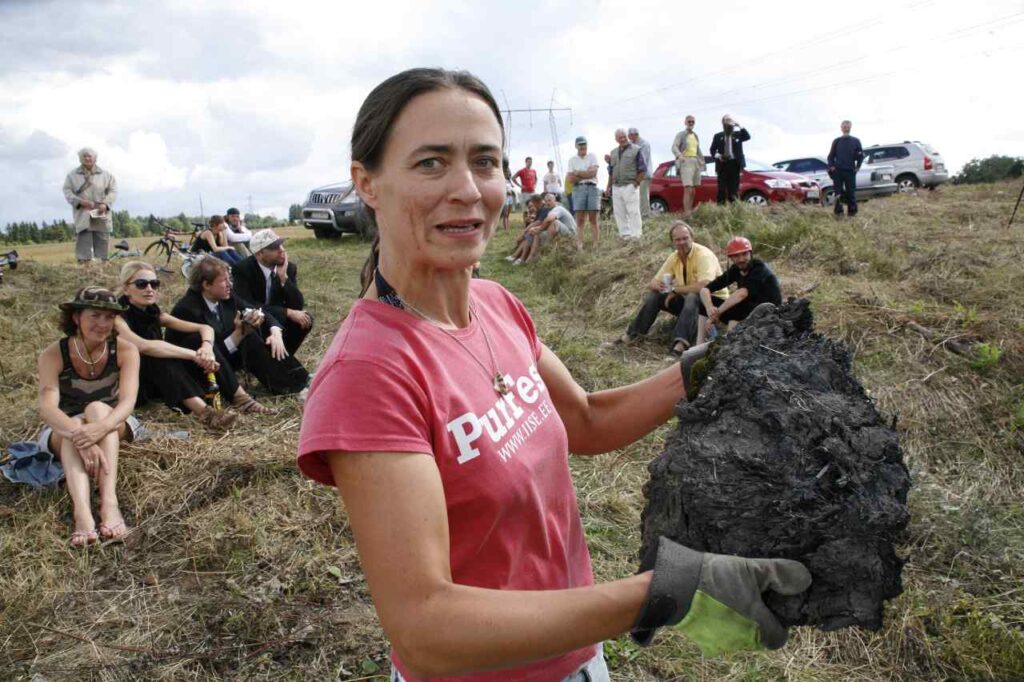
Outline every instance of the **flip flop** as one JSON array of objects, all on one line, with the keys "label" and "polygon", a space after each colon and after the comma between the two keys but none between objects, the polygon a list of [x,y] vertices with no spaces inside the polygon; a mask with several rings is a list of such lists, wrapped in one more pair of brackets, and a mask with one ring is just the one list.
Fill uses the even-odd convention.
[{"label": "flip flop", "polygon": [[245,398],[233,404],[234,409],[239,413],[243,415],[256,414],[272,414],[274,411],[258,402],[255,398],[247,395]]},{"label": "flip flop", "polygon": [[74,548],[82,548],[93,544],[97,542],[98,538],[96,529],[86,531],[74,530],[70,538],[70,546]]},{"label": "flip flop", "polygon": [[116,543],[123,542],[125,537],[129,534],[129,530],[123,520],[112,525],[107,525],[105,522],[98,525],[99,537],[106,543]]}]

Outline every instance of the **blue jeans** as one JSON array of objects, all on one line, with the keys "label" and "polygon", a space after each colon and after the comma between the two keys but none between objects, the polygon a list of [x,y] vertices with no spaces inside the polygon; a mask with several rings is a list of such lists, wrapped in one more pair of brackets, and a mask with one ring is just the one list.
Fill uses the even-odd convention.
[{"label": "blue jeans", "polygon": [[[578,671],[564,678],[561,682],[610,682],[610,675],[603,654],[603,646],[600,652],[591,659]],[[395,668],[391,669],[390,682],[405,682],[405,680]],[[510,680],[515,678],[510,676]]]},{"label": "blue jeans", "polygon": [[234,250],[227,250],[223,251],[217,251],[213,254],[218,258],[226,262],[230,265],[236,264],[242,260],[242,258],[238,252]]}]

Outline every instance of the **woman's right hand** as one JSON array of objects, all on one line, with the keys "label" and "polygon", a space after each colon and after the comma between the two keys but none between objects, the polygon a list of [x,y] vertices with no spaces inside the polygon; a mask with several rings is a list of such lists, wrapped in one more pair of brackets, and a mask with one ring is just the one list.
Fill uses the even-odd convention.
[{"label": "woman's right hand", "polygon": [[91,478],[95,478],[108,470],[108,464],[105,452],[98,445],[94,444],[82,449],[76,449],[87,475]]}]

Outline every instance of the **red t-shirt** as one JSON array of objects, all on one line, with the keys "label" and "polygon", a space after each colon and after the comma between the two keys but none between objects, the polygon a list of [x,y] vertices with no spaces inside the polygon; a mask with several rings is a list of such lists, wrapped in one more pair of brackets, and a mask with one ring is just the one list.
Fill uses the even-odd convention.
[{"label": "red t-shirt", "polygon": [[[591,566],[568,464],[568,436],[536,367],[542,348],[531,319],[520,302],[497,283],[473,279],[471,292],[475,315],[467,329],[453,331],[468,351],[442,330],[404,310],[372,300],[357,300],[320,364],[306,400],[300,438],[298,464],[304,475],[331,486],[333,477],[321,453],[327,451],[427,453],[433,456],[442,480],[448,516],[451,572],[455,583],[492,589],[555,590],[593,585]],[[535,682],[558,680],[576,671],[597,652],[595,645],[510,670],[462,675],[443,679],[476,682],[514,679]],[[492,378],[469,355],[470,351],[488,367],[492,364],[481,327],[485,328],[499,367],[512,387],[511,393],[501,398],[492,386]],[[392,661],[407,680],[414,681],[393,651]]]},{"label": "red t-shirt", "polygon": [[533,193],[535,189],[537,180],[537,174],[534,169],[525,167],[516,172],[516,174],[512,177],[520,179],[523,191]]}]

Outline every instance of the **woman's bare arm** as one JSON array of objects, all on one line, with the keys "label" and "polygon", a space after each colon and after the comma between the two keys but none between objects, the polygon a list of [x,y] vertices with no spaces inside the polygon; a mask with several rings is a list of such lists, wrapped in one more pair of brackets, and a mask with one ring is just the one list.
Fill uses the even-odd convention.
[{"label": "woman's bare arm", "polygon": [[625,633],[635,621],[648,591],[650,572],[591,587],[549,591],[504,591],[453,584],[450,567],[448,525],[443,488],[435,463],[429,455],[410,453],[332,453],[327,456],[355,536],[361,561],[381,623],[403,663],[416,675],[429,677],[505,668],[571,651]]},{"label": "woman's bare arm", "polygon": [[577,384],[565,366],[545,345],[537,368],[548,389],[555,407],[567,430],[570,450],[577,455],[601,454],[631,444],[670,419],[678,401],[684,397],[682,374],[676,363],[647,379],[627,386],[589,393]]},{"label": "woman's bare arm", "polygon": [[123,318],[119,317],[115,321],[115,327],[119,339],[123,339],[131,343],[144,355],[153,357],[181,359],[192,361],[195,359],[196,351],[171,344],[163,340],[151,339],[144,339],[133,332]]},{"label": "woman's bare arm", "polygon": [[53,343],[45,349],[38,358],[39,410],[41,419],[59,435],[66,437],[77,427],[76,423],[59,409],[59,376],[61,369],[62,361],[58,343]]}]

